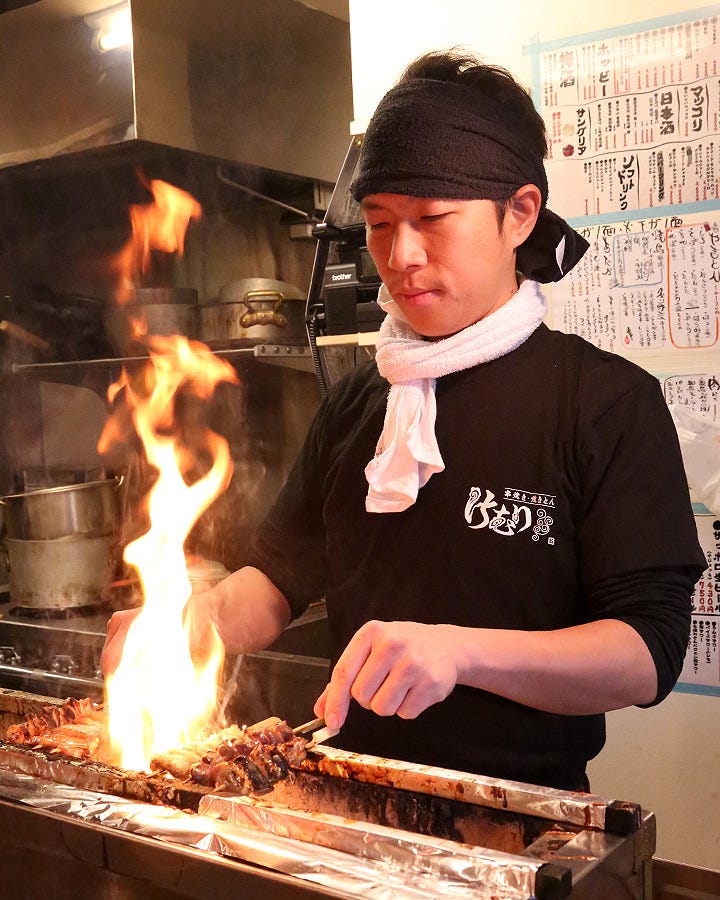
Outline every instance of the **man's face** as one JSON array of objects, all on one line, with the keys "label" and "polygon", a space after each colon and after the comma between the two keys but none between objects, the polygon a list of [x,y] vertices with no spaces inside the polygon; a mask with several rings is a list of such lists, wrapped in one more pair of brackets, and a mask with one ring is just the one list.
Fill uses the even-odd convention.
[{"label": "man's face", "polygon": [[499,225],[494,202],[489,200],[442,200],[418,198],[397,194],[372,194],[362,200],[366,223],[367,245],[385,285],[411,326],[420,334],[432,338],[449,336],[480,320],[506,302],[517,289],[515,270],[515,239],[512,215],[506,215],[503,225]]}]

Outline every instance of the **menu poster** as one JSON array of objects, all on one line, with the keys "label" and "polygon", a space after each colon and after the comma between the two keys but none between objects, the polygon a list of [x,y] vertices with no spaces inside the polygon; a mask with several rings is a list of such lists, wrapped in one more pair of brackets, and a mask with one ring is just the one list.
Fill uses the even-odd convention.
[{"label": "menu poster", "polygon": [[710,694],[720,696],[720,656],[718,645],[720,622],[720,520],[712,516],[696,516],[700,543],[706,555],[708,566],[695,588],[689,643],[682,671],[675,689],[681,692]]},{"label": "menu poster", "polygon": [[622,354],[641,354],[645,351],[667,351],[718,348],[720,339],[720,216],[719,212],[705,216],[701,214],[667,216],[577,228],[591,244],[584,257],[563,279],[551,287],[549,322],[553,328],[580,335],[601,348]]},{"label": "menu poster", "polygon": [[546,166],[551,187],[550,206],[566,217],[609,216],[641,210],[648,211],[679,204],[719,200],[720,188],[720,5],[701,11],[681,13],[659,20],[587,36],[528,47],[535,57],[534,98],[548,130],[549,158]]},{"label": "menu poster", "polygon": [[[720,695],[720,656],[718,652],[718,630],[720,626],[720,519],[700,503],[694,503],[694,509],[701,511],[695,517],[699,540],[706,557],[708,567],[696,585],[693,596],[690,639],[682,673],[676,690]],[[659,377],[666,401],[670,404],[684,405],[716,423],[720,423],[720,373],[700,372],[689,374],[674,374]]]},{"label": "menu poster", "polygon": [[[528,47],[533,56],[533,96],[547,128],[549,155],[547,165],[551,207],[572,222],[591,245],[582,259],[561,281],[548,287],[550,327],[579,335],[603,349],[631,357],[651,371],[661,366],[669,373],[659,378],[668,404],[682,404],[718,423],[720,419],[720,158],[720,5],[708,9],[682,12],[660,19]],[[720,519],[699,502],[695,504],[698,535],[709,566],[695,587],[688,650],[676,690],[720,696],[720,655],[717,648],[720,619]]]},{"label": "menu poster", "polygon": [[688,407],[713,422],[720,423],[720,373],[695,373],[691,374],[675,374],[660,378],[667,405],[678,404]]}]

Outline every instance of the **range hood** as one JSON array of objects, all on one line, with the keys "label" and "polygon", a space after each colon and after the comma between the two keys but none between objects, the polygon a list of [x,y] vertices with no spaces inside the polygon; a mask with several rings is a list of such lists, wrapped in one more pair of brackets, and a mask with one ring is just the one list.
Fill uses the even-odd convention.
[{"label": "range hood", "polygon": [[349,25],[342,14],[343,0],[337,0],[338,15],[316,5],[295,0],[39,0],[0,13],[0,170],[100,148],[147,143],[195,153],[227,163],[253,167],[333,183],[347,148],[352,109]]}]

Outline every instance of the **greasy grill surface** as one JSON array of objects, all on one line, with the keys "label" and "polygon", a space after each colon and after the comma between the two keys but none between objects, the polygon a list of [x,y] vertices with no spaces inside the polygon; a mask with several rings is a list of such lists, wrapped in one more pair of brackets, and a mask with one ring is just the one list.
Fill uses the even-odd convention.
[{"label": "greasy grill surface", "polygon": [[[436,837],[489,847],[511,853],[520,853],[549,827],[547,820],[531,816],[509,813],[411,791],[300,770],[293,770],[287,779],[275,784],[271,793],[262,795],[263,802],[316,813],[327,813]],[[51,750],[25,748],[0,743],[0,765],[52,781],[141,801],[197,811],[202,797],[213,792],[211,788],[176,779],[167,773],[149,774],[125,770],[94,761],[69,759]],[[316,754],[311,753],[305,765],[315,769],[317,763]]]},{"label": "greasy grill surface", "polygon": [[[242,730],[235,726],[224,730],[225,739],[200,756],[196,748],[188,748],[155,758],[153,774],[129,771],[76,752],[71,740],[69,756],[53,735],[81,729],[84,716],[97,724],[101,708],[89,701],[70,701],[50,709],[33,709],[33,715],[7,733],[26,742],[24,747],[0,742],[0,765],[48,780],[146,802],[158,803],[196,811],[203,797],[214,790],[261,797],[263,803],[307,812],[330,814],[450,840],[489,847],[511,853],[520,853],[553,825],[542,811],[509,808],[501,786],[490,785],[491,802],[468,796],[468,787],[479,787],[474,782],[448,780],[448,776],[463,774],[438,771],[440,778],[428,770],[399,763],[401,783],[393,785],[387,766],[393,762],[321,747],[308,749],[301,738],[296,738],[286,724],[274,718]],[[258,775],[251,754],[259,749],[263,772]],[[279,759],[274,750],[285,747],[287,755]],[[247,739],[253,731],[255,744]],[[591,808],[595,799],[587,796]]]},{"label": "greasy grill surface", "polygon": [[162,804],[197,811],[200,799],[212,790],[208,787],[181,781],[166,773],[149,774],[127,770],[91,760],[70,758],[52,749],[34,749],[0,742],[0,764],[14,771],[37,776],[46,780],[145,802]]},{"label": "greasy grill surface", "polygon": [[395,788],[389,786],[313,773],[304,769],[315,766],[314,754],[310,753],[302,771],[295,772],[293,777],[276,785],[273,793],[262,800],[294,809],[329,814],[478,846],[488,847],[510,853],[520,853],[548,828],[548,820],[501,811],[414,791]]}]

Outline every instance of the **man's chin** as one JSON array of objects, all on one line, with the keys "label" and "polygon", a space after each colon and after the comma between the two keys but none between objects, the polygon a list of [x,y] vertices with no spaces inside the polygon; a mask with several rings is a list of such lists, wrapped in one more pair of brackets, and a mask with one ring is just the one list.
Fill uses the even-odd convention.
[{"label": "man's chin", "polygon": [[438,321],[437,316],[433,316],[429,311],[427,315],[423,315],[417,310],[403,311],[406,320],[410,325],[420,336],[429,341],[437,341],[451,336],[462,330],[467,325],[443,321]]}]

